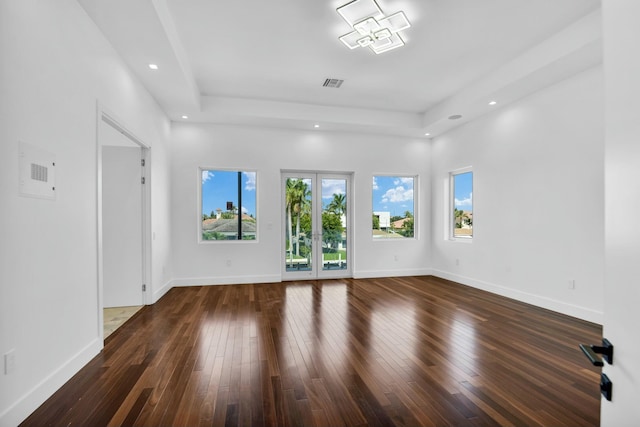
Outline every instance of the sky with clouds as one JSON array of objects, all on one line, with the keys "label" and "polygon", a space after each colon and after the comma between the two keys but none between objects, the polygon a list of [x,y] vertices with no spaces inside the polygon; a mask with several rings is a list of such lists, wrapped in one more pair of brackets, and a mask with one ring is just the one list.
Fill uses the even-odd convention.
[{"label": "sky with clouds", "polygon": [[374,176],[372,184],[373,196],[373,211],[378,212],[390,212],[391,216],[403,216],[406,211],[414,213],[414,177],[388,176]]},{"label": "sky with clouds", "polygon": [[472,211],[473,207],[472,171],[460,174],[454,175],[454,191],[455,207],[460,210]]},{"label": "sky with clouds", "polygon": [[[379,175],[372,178],[373,211],[390,212],[391,216],[402,216],[407,211],[414,213],[414,177],[394,176],[383,176]],[[202,213],[209,214],[219,208],[225,212],[227,201],[231,201],[237,207],[237,171],[203,170],[202,175]],[[456,208],[471,211],[473,206],[472,172],[455,175],[454,179],[455,203]],[[256,172],[242,172],[242,188],[243,212],[256,216]],[[346,181],[342,179],[322,179],[322,199],[325,206],[332,200],[334,194],[346,194]]]},{"label": "sky with clouds", "polygon": [[[209,215],[214,211],[219,208],[226,212],[227,201],[232,202],[234,206],[238,206],[238,171],[202,170],[202,213]],[[242,172],[241,176],[242,196],[242,212],[256,217],[256,172]]]}]

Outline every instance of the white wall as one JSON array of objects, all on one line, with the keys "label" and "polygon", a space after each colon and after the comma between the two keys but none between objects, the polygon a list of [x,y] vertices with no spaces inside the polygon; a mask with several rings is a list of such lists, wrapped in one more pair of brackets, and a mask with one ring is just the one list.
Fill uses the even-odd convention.
[{"label": "white wall", "polygon": [[[0,426],[11,426],[20,422],[100,350],[97,274],[97,219],[96,114],[98,101],[121,119],[128,128],[152,147],[152,227],[157,232],[152,254],[153,288],[160,289],[163,285],[162,267],[171,276],[168,181],[166,148],[170,128],[167,118],[110,47],[75,0],[44,1],[21,0],[0,2],[0,227],[0,356],[13,349],[15,353],[15,371],[7,376],[0,372]],[[18,192],[18,144],[19,140],[54,153],[56,157],[56,201],[19,197]]]},{"label": "white wall", "polygon": [[142,140],[152,146],[148,152],[147,162],[151,165],[147,175],[147,183],[151,189],[150,199],[151,227],[151,280],[148,284],[148,291],[151,299],[147,298],[147,303],[154,303],[170,289],[170,283],[173,276],[173,255],[171,237],[171,184],[169,150],[170,144],[171,123],[164,115],[159,119],[157,127],[152,127],[148,130],[158,133]]},{"label": "white wall", "polygon": [[[602,323],[604,237],[603,122],[603,78],[601,68],[595,68],[552,86],[520,101],[504,107],[433,140],[432,150],[433,186],[433,227],[432,266],[436,275],[574,316]],[[449,171],[472,165],[474,174],[474,237],[472,243],[445,240],[445,217],[446,183]],[[575,280],[575,290],[568,289],[568,280]]]},{"label": "white wall", "polygon": [[[429,273],[430,219],[429,143],[425,141],[395,137],[308,131],[292,131],[263,128],[246,128],[227,126],[174,123],[172,130],[171,166],[172,182],[172,230],[173,234],[175,285],[280,281],[281,275],[281,170],[311,170],[345,172],[353,172],[355,216],[354,253],[354,277],[423,274]],[[197,244],[198,220],[201,216],[197,200],[200,182],[198,167],[246,169],[258,171],[257,182],[259,235],[257,242]],[[372,210],[372,176],[376,174],[414,174],[420,177],[419,195],[414,196],[418,204],[419,239],[396,241],[373,241],[371,232]],[[226,265],[226,259],[231,260],[231,266]]]}]

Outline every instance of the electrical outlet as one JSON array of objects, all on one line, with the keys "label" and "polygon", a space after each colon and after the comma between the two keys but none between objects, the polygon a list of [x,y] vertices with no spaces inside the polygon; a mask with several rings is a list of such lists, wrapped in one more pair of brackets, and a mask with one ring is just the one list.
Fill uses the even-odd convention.
[{"label": "electrical outlet", "polygon": [[226,262],[226,266],[229,267],[231,266],[231,259],[227,259]]},{"label": "electrical outlet", "polygon": [[458,259],[455,260],[455,265],[458,266],[460,265],[460,260]]},{"label": "electrical outlet", "polygon": [[4,354],[4,375],[8,375],[13,373],[15,369],[15,349],[14,351],[13,349],[8,352]]},{"label": "electrical outlet", "polygon": [[398,256],[396,255],[394,255],[394,261],[398,262],[396,261],[398,261]]}]

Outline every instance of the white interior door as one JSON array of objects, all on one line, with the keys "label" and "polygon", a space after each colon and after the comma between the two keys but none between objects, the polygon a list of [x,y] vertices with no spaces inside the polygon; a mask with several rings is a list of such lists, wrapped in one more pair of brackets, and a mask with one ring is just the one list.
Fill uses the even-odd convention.
[{"label": "white interior door", "polygon": [[102,193],[103,303],[103,307],[115,307],[139,305],[143,304],[143,242],[142,215],[143,199],[141,179],[142,175],[141,166],[142,151],[141,147],[112,146],[102,146]]},{"label": "white interior door", "polygon": [[640,145],[637,138],[640,133],[640,58],[635,54],[640,36],[640,3],[636,0],[604,0],[602,4],[603,24],[605,92],[605,281],[603,336],[609,340],[614,347],[612,364],[604,363],[603,372],[612,382],[612,400],[601,399],[601,425],[607,427],[640,426],[640,340],[637,329],[640,324],[640,287],[638,283],[638,261],[640,257],[640,229],[635,221],[628,216],[640,210]]},{"label": "white interior door", "polygon": [[350,204],[350,175],[345,174],[305,173],[283,173],[282,183],[283,211],[283,279],[286,280],[347,277],[351,277],[351,231],[349,210]]}]

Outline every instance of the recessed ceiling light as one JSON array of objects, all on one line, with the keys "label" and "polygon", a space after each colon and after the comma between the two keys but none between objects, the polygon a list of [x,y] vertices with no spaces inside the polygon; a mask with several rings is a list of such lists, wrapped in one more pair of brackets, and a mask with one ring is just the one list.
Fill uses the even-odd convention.
[{"label": "recessed ceiling light", "polygon": [[427,136],[430,136],[430,133],[426,133],[423,135]]},{"label": "recessed ceiling light", "polygon": [[314,124],[314,128],[318,128],[321,126],[318,124]]},{"label": "recessed ceiling light", "polygon": [[497,101],[491,101],[487,104],[491,106],[498,104],[497,103]]},{"label": "recessed ceiling light", "polygon": [[462,118],[462,115],[456,114],[457,115],[452,115],[447,118],[450,120],[456,120]]},{"label": "recessed ceiling light", "polygon": [[150,69],[154,70],[158,70],[158,68],[159,68],[157,64],[150,63],[148,66]]},{"label": "recessed ceiling light", "polygon": [[183,119],[187,119],[190,118],[186,115],[182,115],[181,118]]}]

